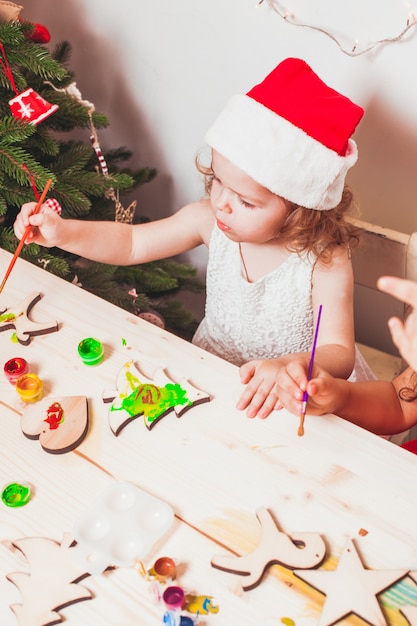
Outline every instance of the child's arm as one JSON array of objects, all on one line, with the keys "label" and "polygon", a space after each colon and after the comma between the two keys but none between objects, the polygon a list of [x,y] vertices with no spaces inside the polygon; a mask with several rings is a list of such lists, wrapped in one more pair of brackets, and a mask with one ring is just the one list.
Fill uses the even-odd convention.
[{"label": "child's arm", "polygon": [[[417,400],[405,401],[400,396],[400,390],[405,388],[410,390],[412,397],[417,396],[417,376],[409,367],[391,382],[381,381],[350,382],[343,379],[335,379],[323,370],[318,370],[317,376],[308,383],[307,388],[309,395],[307,413],[318,415],[326,413],[333,413],[376,434],[388,435],[403,432],[417,423]],[[295,413],[299,413],[299,403],[295,402],[291,407]]]},{"label": "child's arm", "polygon": [[[313,277],[312,298],[315,322],[320,304],[322,304],[322,311],[314,362],[337,378],[348,378],[353,369],[355,353],[353,315],[353,275],[350,257],[347,250],[336,250],[331,265],[317,264]],[[310,353],[289,354],[276,359],[251,361],[240,368],[241,381],[246,387],[237,405],[238,409],[245,410],[248,417],[266,418],[274,408],[287,407],[286,401],[288,397],[301,399],[307,381]]]},{"label": "child's arm", "polygon": [[214,221],[208,202],[203,201],[190,204],[169,217],[144,224],[131,225],[114,222],[101,222],[64,219],[48,209],[33,216],[35,203],[24,204],[14,223],[15,234],[20,239],[28,225],[34,226],[26,240],[28,244],[34,242],[47,247],[57,247],[95,261],[117,265],[129,265],[147,262],[176,255],[193,248],[202,243],[208,243],[209,238]]}]

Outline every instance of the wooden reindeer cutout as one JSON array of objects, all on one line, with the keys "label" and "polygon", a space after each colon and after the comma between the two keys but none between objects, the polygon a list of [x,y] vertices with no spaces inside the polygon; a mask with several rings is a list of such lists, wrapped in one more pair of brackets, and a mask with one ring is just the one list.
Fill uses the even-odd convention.
[{"label": "wooden reindeer cutout", "polygon": [[212,558],[211,565],[216,568],[245,577],[242,587],[246,591],[254,588],[259,584],[266,569],[273,564],[280,564],[291,569],[300,568],[312,568],[320,565],[324,558],[326,553],[325,543],[318,533],[294,533],[291,537],[279,531],[271,515],[267,509],[263,507],[257,510],[256,514],[262,529],[262,540],[253,552],[247,555],[237,557],[229,556],[216,556]]},{"label": "wooden reindeer cutout", "polygon": [[57,322],[50,322],[40,323],[32,321],[29,317],[30,311],[41,298],[41,294],[34,292],[25,299],[19,304],[14,307],[3,309],[0,313],[0,331],[11,329],[15,329],[16,336],[19,342],[24,345],[30,345],[31,337],[57,331],[59,327]]}]

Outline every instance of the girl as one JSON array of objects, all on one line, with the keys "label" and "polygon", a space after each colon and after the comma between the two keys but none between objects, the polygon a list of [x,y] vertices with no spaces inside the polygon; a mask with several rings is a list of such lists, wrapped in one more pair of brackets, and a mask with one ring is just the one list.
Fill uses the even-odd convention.
[{"label": "girl", "polygon": [[[337,377],[349,378],[355,363],[352,300],[353,281],[349,247],[356,242],[356,234],[344,218],[353,198],[344,185],[347,170],[357,161],[357,147],[351,137],[363,114],[363,109],[326,85],[303,60],[290,58],[283,61],[258,85],[245,94],[232,97],[207,133],[206,140],[211,149],[211,166],[203,169],[207,177],[208,198],[187,205],[169,218],[134,226],[112,222],[91,222],[63,219],[48,209],[33,216],[34,202],[24,205],[13,226],[19,239],[29,223],[33,228],[26,243],[34,242],[47,247],[55,246],[90,259],[115,265],[130,265],[173,256],[202,244],[208,246],[206,314],[192,342],[239,366],[251,359],[277,359],[285,384],[287,364],[295,359],[307,370],[314,323],[319,304],[324,306],[315,361]],[[270,403],[278,400],[263,379],[256,376],[255,364],[250,394]],[[359,376],[370,374],[361,368]]]}]

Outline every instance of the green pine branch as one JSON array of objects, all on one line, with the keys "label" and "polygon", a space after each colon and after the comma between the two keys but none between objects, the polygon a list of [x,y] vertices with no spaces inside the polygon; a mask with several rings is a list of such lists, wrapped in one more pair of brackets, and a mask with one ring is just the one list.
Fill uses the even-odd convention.
[{"label": "green pine branch", "polygon": [[[109,121],[106,115],[97,111],[92,112],[66,90],[75,80],[75,74],[67,67],[71,56],[71,44],[61,41],[50,54],[48,49],[27,39],[25,35],[32,27],[29,23],[15,21],[0,24],[0,36],[16,88],[20,91],[31,87],[48,102],[59,107],[54,113],[35,126],[15,119],[11,114],[9,102],[16,92],[1,64],[0,69],[0,214],[3,224],[0,233],[0,245],[12,254],[18,244],[12,226],[17,213],[23,203],[36,200],[33,185],[40,192],[50,177],[53,182],[49,195],[61,203],[63,218],[115,220],[114,196],[120,197],[120,201],[126,208],[132,200],[133,192],[156,177],[158,171],[153,167],[129,168],[132,152],[124,146],[103,151],[109,174],[103,175],[90,140],[91,128],[90,112],[97,131],[108,126]],[[122,308],[137,314],[151,309],[163,316],[167,329],[187,339],[191,338],[197,324],[192,314],[179,302],[173,299],[183,290],[202,291],[205,286],[197,279],[195,269],[187,264],[178,263],[171,259],[125,268],[91,262],[56,248],[47,249],[34,243],[23,247],[21,256],[40,267],[71,282]],[[86,133],[85,141],[72,139],[71,132],[82,129]],[[135,222],[148,221],[139,215],[135,215]]]}]

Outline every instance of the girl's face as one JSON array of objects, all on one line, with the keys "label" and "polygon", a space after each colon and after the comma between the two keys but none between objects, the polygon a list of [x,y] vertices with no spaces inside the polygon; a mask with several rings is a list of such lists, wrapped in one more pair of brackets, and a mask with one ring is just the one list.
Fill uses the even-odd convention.
[{"label": "girl's face", "polygon": [[218,227],[232,240],[237,242],[260,243],[265,243],[277,238],[290,209],[288,203],[282,198],[274,194],[254,180],[216,151],[212,149],[212,170],[214,175],[210,195],[210,202]]}]

